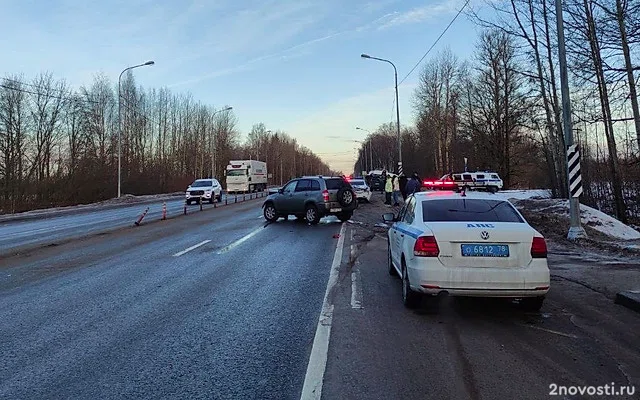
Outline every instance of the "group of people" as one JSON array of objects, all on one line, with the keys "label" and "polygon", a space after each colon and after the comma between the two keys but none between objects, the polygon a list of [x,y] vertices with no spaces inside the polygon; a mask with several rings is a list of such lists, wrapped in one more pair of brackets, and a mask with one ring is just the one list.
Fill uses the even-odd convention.
[{"label": "group of people", "polygon": [[421,184],[418,174],[414,172],[410,180],[403,174],[398,176],[394,175],[387,175],[385,182],[385,204],[388,205],[399,206],[399,196],[401,195],[404,201],[410,195],[420,190]]}]

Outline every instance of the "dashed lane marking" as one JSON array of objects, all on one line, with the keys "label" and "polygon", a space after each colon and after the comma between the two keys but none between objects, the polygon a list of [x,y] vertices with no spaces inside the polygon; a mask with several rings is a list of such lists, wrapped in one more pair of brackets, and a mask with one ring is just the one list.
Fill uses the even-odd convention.
[{"label": "dashed lane marking", "polygon": [[177,257],[181,256],[186,253],[191,251],[208,243],[212,241],[210,240],[205,240],[201,242],[182,251],[172,255],[175,257]]}]

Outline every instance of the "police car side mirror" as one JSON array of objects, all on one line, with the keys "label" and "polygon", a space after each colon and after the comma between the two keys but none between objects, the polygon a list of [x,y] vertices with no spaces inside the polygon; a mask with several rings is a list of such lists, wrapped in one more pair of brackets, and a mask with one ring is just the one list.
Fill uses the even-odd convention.
[{"label": "police car side mirror", "polygon": [[386,213],[384,214],[383,215],[383,220],[385,223],[390,222],[395,222],[396,220],[395,215],[392,213]]}]

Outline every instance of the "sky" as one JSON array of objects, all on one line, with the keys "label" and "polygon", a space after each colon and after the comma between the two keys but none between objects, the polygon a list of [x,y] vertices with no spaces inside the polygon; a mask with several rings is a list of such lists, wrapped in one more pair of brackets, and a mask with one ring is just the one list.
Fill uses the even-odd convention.
[{"label": "sky", "polygon": [[[134,70],[136,82],[146,88],[165,87],[180,93],[190,92],[196,100],[217,107],[232,106],[239,122],[238,129],[246,136],[254,123],[263,122],[269,130],[283,130],[313,151],[336,170],[351,171],[356,157],[354,140],[363,139],[366,133],[355,126],[372,131],[383,123],[395,121],[393,68],[389,64],[360,58],[361,52],[393,61],[398,70],[401,124],[414,125],[413,95],[421,67],[434,55],[448,47],[461,59],[471,58],[479,29],[462,14],[419,67],[404,79],[453,18],[466,0],[238,0],[113,0],[91,1],[69,0],[0,0],[0,55],[0,76],[22,73],[27,81],[41,72],[52,72],[56,78],[63,78],[74,88],[90,84],[95,74],[104,73],[115,81],[123,68],[153,59],[155,65]],[[474,7],[482,7],[482,0],[471,0]]]}]

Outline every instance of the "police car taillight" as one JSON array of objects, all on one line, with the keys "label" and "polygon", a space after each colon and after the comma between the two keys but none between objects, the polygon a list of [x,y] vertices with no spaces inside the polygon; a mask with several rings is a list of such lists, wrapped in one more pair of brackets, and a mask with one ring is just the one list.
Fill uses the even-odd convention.
[{"label": "police car taillight", "polygon": [[534,237],[532,242],[531,249],[531,254],[532,258],[547,258],[547,247],[545,239],[541,237]]},{"label": "police car taillight", "polygon": [[439,248],[436,240],[434,236],[420,236],[416,241],[414,247],[414,255],[421,257],[438,257],[439,253]]}]

